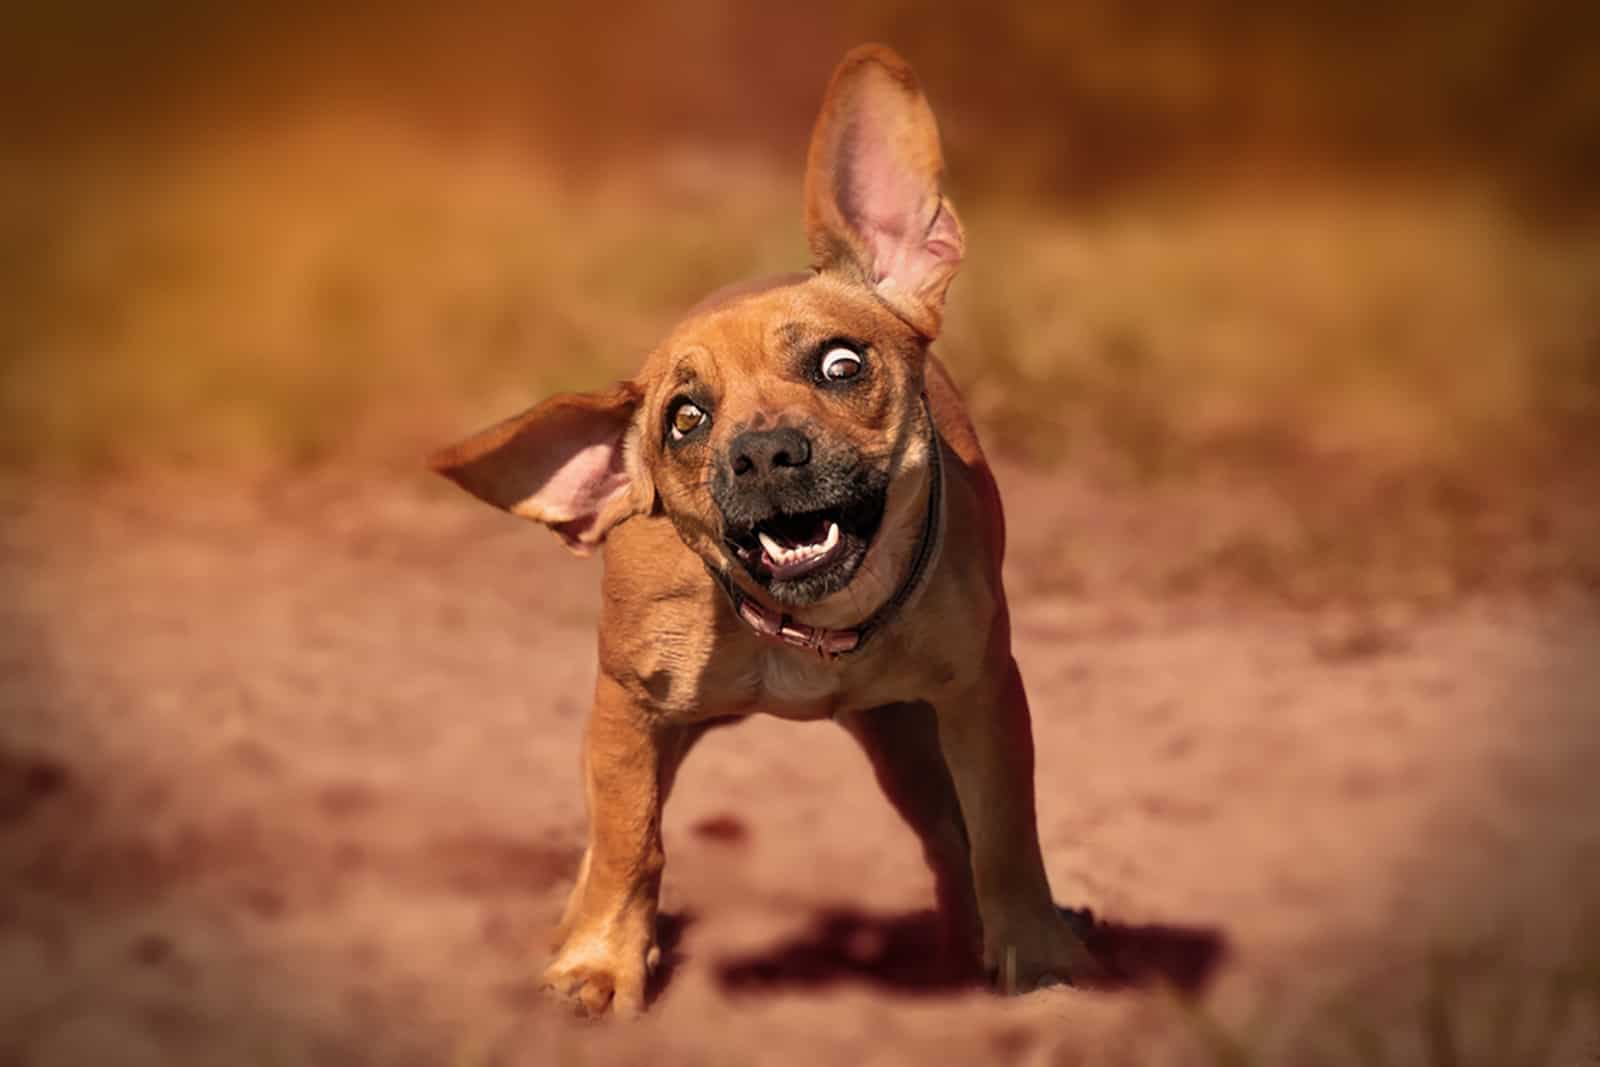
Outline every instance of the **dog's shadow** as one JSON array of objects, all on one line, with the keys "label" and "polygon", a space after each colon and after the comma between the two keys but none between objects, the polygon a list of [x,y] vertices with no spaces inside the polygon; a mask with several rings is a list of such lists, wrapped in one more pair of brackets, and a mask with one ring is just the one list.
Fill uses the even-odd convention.
[{"label": "dog's shadow", "polygon": [[684,960],[684,955],[680,947],[685,933],[697,918],[692,912],[660,912],[657,917],[656,928],[656,945],[660,952],[659,960],[650,975],[646,993],[647,1002],[653,1002],[671,981],[676,970]]},{"label": "dog's shadow", "polygon": [[[955,973],[933,966],[939,950],[938,918],[930,910],[894,916],[875,916],[851,910],[830,910],[819,913],[806,933],[758,954],[719,961],[714,970],[723,989],[743,993],[814,989],[845,982],[857,982],[899,992],[938,993],[983,985],[977,973]],[[1104,970],[1101,975],[1078,984],[1091,989],[1110,991],[1163,985],[1191,998],[1202,992],[1225,955],[1225,939],[1218,929],[1164,925],[1132,925],[1098,919],[1088,910],[1060,909]],[[674,945],[682,924],[674,927]]]}]

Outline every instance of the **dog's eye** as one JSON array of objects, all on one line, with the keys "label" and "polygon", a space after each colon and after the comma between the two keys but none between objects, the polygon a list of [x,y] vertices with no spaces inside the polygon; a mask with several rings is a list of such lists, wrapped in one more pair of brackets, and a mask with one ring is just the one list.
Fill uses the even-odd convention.
[{"label": "dog's eye", "polygon": [[670,417],[670,434],[674,440],[680,440],[696,430],[707,421],[708,417],[706,413],[692,402],[685,400],[674,409]]},{"label": "dog's eye", "polygon": [[841,381],[851,379],[858,375],[863,365],[862,355],[851,349],[841,346],[836,346],[828,349],[821,359],[820,370],[823,378],[832,381]]}]

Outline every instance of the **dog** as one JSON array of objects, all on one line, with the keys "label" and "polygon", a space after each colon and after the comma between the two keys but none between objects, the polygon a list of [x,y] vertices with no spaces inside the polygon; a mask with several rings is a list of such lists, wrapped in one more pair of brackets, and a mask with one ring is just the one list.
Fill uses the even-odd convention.
[{"label": "dog", "polygon": [[986,973],[1006,992],[1023,992],[1093,974],[1095,964],[1052,899],[1036,831],[1032,729],[1001,580],[1005,533],[999,492],[955,384],[929,346],[940,334],[947,291],[965,253],[964,227],[941,190],[942,150],[934,116],[910,66],[889,48],[870,44],[850,51],[832,76],[809,147],[803,198],[811,271],[727,287],[692,309],[631,379],[602,392],[557,396],[433,456],[432,467],[487,503],[550,527],[577,553],[604,552],[597,686],[583,746],[589,837],[543,982],[584,1013],[632,1016],[643,1010],[648,976],[659,962],[655,921],[664,866],[661,813],[686,752],[710,728],[760,711],[795,720],[835,719],[860,743],[892,805],[919,836],[935,878],[943,951],[934,965]]}]

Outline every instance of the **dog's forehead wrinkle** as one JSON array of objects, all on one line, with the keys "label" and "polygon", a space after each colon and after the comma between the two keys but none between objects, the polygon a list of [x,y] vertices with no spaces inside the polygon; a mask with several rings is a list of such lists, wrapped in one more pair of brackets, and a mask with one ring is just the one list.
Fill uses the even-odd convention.
[{"label": "dog's forehead wrinkle", "polygon": [[710,349],[699,343],[680,346],[673,346],[663,349],[656,374],[658,385],[654,394],[656,407],[663,415],[675,397],[685,396],[708,408],[715,408],[721,392],[721,378],[717,360]]},{"label": "dog's forehead wrinkle", "polygon": [[792,350],[803,346],[809,331],[803,323],[791,319],[780,323],[775,330],[778,346]]}]

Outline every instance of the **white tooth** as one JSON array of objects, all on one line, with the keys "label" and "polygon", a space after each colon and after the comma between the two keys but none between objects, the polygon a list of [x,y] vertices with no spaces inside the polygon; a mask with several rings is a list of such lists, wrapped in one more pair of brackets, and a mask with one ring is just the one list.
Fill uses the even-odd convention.
[{"label": "white tooth", "polygon": [[839,542],[841,534],[837,523],[830,522],[824,538],[819,541],[787,548],[781,545],[769,535],[758,530],[758,539],[770,560],[780,566],[790,566],[815,560],[827,555]]}]

